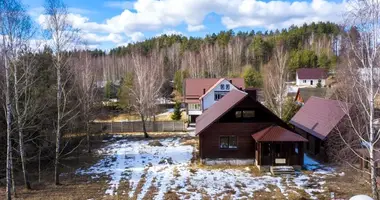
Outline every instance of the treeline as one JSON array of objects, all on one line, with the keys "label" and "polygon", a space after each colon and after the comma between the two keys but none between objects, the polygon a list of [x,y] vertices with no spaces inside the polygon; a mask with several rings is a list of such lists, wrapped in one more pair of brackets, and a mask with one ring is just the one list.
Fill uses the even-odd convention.
[{"label": "treeline", "polygon": [[[263,32],[259,31],[244,32],[222,31],[217,34],[210,34],[203,38],[193,37],[187,37],[179,35],[164,35],[126,46],[112,49],[106,57],[110,58],[108,61],[112,69],[105,69],[103,77],[116,80],[132,68],[133,63],[130,62],[133,53],[137,53],[148,57],[153,51],[158,51],[162,57],[166,79],[173,80],[174,73],[179,70],[188,71],[190,77],[203,77],[207,78],[214,77],[223,77],[228,76],[233,77],[240,76],[243,71],[244,66],[251,66],[258,71],[262,71],[264,66],[272,59],[274,50],[278,42],[281,41],[289,53],[289,68],[292,73],[298,68],[303,67],[318,67],[330,69],[335,67],[339,53],[340,31],[340,27],[336,24],[328,22],[321,22],[317,23],[305,24],[301,26],[292,26],[287,29]],[[117,73],[112,75],[112,71]]]}]

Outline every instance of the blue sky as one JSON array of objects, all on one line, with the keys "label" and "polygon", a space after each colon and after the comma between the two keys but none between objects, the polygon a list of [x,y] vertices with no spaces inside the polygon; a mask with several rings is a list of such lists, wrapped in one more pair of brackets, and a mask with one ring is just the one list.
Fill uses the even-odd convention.
[{"label": "blue sky", "polygon": [[[107,49],[139,41],[162,34],[182,34],[186,36],[204,36],[208,34],[231,29],[237,31],[276,29],[280,29],[288,27],[292,24],[300,24],[321,21],[327,21],[340,22],[345,3],[340,1],[315,0],[299,1],[274,1],[268,0],[264,1],[252,0],[134,0],[122,0],[118,1],[110,0],[64,0],[69,10],[69,19],[73,26],[81,30],[82,39],[88,43],[90,48],[96,48]],[[42,24],[44,19],[43,12],[44,0],[23,0],[33,18],[37,24]]]}]

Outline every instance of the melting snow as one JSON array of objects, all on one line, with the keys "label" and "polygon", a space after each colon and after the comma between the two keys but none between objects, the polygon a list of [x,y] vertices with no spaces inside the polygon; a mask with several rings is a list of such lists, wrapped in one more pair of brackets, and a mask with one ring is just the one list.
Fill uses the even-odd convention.
[{"label": "melting snow", "polygon": [[[322,177],[327,175],[328,171],[315,171],[311,176],[301,175],[299,174],[295,177],[274,177],[266,175],[260,176],[256,176],[252,175],[248,167],[240,169],[207,169],[197,168],[193,169],[190,165],[194,150],[193,146],[180,144],[180,138],[168,138],[158,140],[164,146],[150,146],[148,140],[140,140],[122,139],[112,143],[97,152],[107,156],[88,169],[77,171],[81,174],[90,174],[95,178],[101,174],[105,174],[109,176],[110,180],[108,188],[105,193],[107,195],[113,195],[117,194],[120,182],[123,180],[129,181],[129,193],[120,195],[125,195],[131,198],[135,196],[139,199],[143,199],[145,195],[153,185],[157,190],[154,195],[154,199],[164,199],[164,195],[169,191],[175,191],[180,199],[202,199],[202,193],[214,197],[222,199],[225,195],[230,194],[233,199],[247,198],[252,199],[255,192],[259,191],[264,192],[271,192],[267,185],[273,185],[278,187],[283,195],[287,197],[289,191],[296,192],[292,188],[304,189],[313,198],[313,194],[323,192],[323,186],[325,183]],[[142,177],[145,176],[145,182],[139,189],[139,194],[135,194]],[[322,176],[317,173],[326,172]]]}]

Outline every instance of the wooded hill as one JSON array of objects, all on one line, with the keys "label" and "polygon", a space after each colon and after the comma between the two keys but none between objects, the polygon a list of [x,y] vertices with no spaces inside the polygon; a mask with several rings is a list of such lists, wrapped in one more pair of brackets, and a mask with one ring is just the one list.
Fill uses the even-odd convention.
[{"label": "wooded hill", "polygon": [[[328,22],[321,22],[317,23],[305,24],[302,26],[292,26],[287,29],[261,32],[261,31],[240,32],[228,31],[222,31],[217,34],[214,33],[203,38],[193,37],[187,37],[179,35],[164,35],[126,46],[113,49],[107,54],[104,62],[109,63],[103,66],[102,75],[103,79],[112,80],[117,80],[123,77],[125,73],[131,71],[134,65],[132,57],[133,54],[139,54],[149,57],[153,54],[157,54],[159,59],[156,62],[164,68],[165,78],[169,80],[173,80],[174,75],[178,70],[186,71],[189,77],[199,78],[204,77],[234,77],[241,76],[244,66],[249,65],[259,72],[262,71],[263,67],[272,59],[273,50],[279,44],[284,45],[286,50],[289,54],[289,58],[288,65],[291,72],[301,67],[319,67],[328,69],[332,68],[336,65],[340,38],[340,27],[336,24]],[[98,56],[105,55],[103,51],[95,50],[93,53]]]}]

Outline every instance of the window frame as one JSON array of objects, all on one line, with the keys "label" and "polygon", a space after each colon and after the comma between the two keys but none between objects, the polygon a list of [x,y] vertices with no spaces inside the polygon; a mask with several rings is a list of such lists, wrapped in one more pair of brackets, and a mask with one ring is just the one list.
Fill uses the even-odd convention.
[{"label": "window frame", "polygon": [[304,78],[303,83],[307,83],[307,79],[306,81]]},{"label": "window frame", "polygon": [[223,84],[220,85],[221,90],[225,90],[225,85]]},{"label": "window frame", "polygon": [[[250,118],[255,118],[256,117],[256,113],[255,110],[243,110],[242,113],[242,118],[246,119]],[[253,112],[253,117],[252,116],[246,117],[248,116],[244,116],[246,115],[244,114],[248,112]]]},{"label": "window frame", "polygon": [[226,90],[230,90],[230,84],[226,84],[225,88],[226,86]]},{"label": "window frame", "polygon": [[[220,135],[219,138],[219,149],[222,150],[237,150],[238,148],[238,137],[235,135]],[[223,148],[221,145],[222,145],[222,138],[227,139],[228,147]],[[231,146],[231,141],[234,141],[230,139],[232,138],[235,138],[235,146]]]}]

